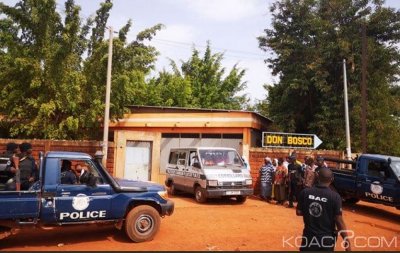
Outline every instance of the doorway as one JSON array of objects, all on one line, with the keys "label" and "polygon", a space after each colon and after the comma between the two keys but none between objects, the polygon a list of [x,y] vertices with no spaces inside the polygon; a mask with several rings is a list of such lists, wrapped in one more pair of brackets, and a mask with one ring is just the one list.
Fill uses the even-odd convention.
[{"label": "doorway", "polygon": [[126,150],[126,154],[124,174],[124,178],[133,180],[150,181],[151,169],[151,153],[152,143],[148,141],[127,141]]}]

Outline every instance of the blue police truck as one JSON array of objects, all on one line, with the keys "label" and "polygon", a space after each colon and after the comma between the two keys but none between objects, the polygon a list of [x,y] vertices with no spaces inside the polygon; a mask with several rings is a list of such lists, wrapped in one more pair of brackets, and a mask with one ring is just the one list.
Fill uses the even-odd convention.
[{"label": "blue police truck", "polygon": [[[45,157],[41,152],[39,162],[39,179],[33,183],[29,189],[20,191],[6,190],[0,191],[0,222],[1,230],[9,236],[12,231],[31,226],[40,226],[44,227],[77,224],[104,223],[113,224],[119,229],[124,229],[128,237],[135,242],[151,241],[160,227],[161,217],[172,214],[174,209],[174,203],[167,199],[167,193],[164,186],[154,183],[113,178],[102,165],[99,159],[95,159],[86,153],[66,152],[48,152]],[[77,175],[77,183],[71,184],[61,183],[62,174],[61,167],[65,160],[74,167],[69,170]],[[82,171],[75,171],[78,167]]]},{"label": "blue police truck", "polygon": [[362,154],[354,160],[344,160],[332,158],[325,158],[326,161],[337,165],[331,168],[334,174],[333,186],[342,197],[345,202],[351,203],[355,203],[360,200],[392,206],[400,210],[400,157],[372,154]]}]

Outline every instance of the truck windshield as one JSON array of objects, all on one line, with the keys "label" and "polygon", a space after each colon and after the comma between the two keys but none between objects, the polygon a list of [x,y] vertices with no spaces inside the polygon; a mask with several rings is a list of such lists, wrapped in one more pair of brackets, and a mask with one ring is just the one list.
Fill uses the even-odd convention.
[{"label": "truck windshield", "polygon": [[396,176],[400,181],[400,161],[392,161],[390,165],[390,166],[395,174],[396,174]]},{"label": "truck windshield", "polygon": [[208,166],[220,166],[225,167],[228,165],[233,165],[237,167],[242,167],[243,165],[242,160],[239,156],[237,152],[234,150],[208,149],[210,150],[200,150],[199,152],[200,156],[200,160],[203,166],[207,167]]}]

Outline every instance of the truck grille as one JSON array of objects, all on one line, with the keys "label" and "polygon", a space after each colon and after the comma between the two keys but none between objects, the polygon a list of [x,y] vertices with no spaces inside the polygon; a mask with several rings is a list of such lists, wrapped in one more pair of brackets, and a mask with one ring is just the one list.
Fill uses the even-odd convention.
[{"label": "truck grille", "polygon": [[237,186],[242,186],[244,185],[243,182],[239,181],[240,182],[223,182],[223,186],[226,187],[226,186],[230,187]]}]

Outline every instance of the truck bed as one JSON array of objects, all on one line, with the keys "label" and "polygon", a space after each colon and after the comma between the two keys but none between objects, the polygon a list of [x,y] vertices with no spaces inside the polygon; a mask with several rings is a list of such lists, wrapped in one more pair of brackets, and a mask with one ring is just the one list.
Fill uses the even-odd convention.
[{"label": "truck bed", "polygon": [[351,194],[352,196],[356,191],[356,175],[355,170],[330,168],[334,174],[334,178],[333,185],[336,189],[342,196],[345,195]]},{"label": "truck bed", "polygon": [[12,191],[0,191],[0,220],[5,219],[31,219],[38,218],[39,214],[39,200],[38,196],[40,192],[36,191],[22,191],[18,192]]}]

